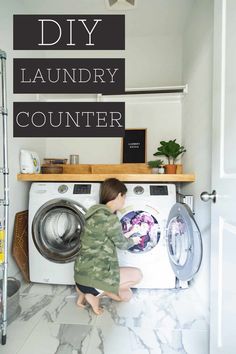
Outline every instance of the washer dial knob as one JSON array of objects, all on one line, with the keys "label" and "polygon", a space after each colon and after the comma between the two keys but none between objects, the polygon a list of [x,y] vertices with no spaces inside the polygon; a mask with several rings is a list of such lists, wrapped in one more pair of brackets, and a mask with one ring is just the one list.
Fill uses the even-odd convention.
[{"label": "washer dial knob", "polygon": [[144,188],[141,186],[136,186],[136,188],[135,186],[133,190],[135,194],[140,195],[144,193]]},{"label": "washer dial knob", "polygon": [[58,192],[62,194],[67,192],[68,190],[68,186],[66,185],[60,185],[58,188]]}]

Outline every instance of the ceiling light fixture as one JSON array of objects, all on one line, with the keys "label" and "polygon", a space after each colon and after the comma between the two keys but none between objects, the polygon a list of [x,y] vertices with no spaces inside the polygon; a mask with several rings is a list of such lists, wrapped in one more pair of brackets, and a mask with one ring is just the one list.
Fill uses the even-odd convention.
[{"label": "ceiling light fixture", "polygon": [[136,6],[137,0],[105,0],[106,7],[110,10],[127,10],[134,9]]}]

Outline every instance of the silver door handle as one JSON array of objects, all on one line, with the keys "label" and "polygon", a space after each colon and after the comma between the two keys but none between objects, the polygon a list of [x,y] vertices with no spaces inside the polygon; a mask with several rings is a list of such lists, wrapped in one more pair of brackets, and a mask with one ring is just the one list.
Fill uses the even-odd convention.
[{"label": "silver door handle", "polygon": [[209,193],[205,191],[201,193],[200,197],[202,201],[206,202],[210,200],[212,200],[213,203],[216,203],[216,191],[214,190],[213,189],[212,193]]}]

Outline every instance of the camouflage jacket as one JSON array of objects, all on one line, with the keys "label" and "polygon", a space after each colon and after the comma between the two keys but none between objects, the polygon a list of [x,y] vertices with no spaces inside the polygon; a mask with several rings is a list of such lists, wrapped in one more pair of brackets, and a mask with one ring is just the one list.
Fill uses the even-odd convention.
[{"label": "camouflage jacket", "polygon": [[111,212],[107,206],[101,204],[90,207],[85,216],[85,225],[84,230],[81,235],[81,247],[74,265],[74,276],[75,282],[83,285],[101,289],[102,290],[118,294],[120,278],[118,259],[117,255],[116,248],[125,249],[131,248],[134,244],[133,239],[126,239],[123,235],[121,225],[117,216]]}]

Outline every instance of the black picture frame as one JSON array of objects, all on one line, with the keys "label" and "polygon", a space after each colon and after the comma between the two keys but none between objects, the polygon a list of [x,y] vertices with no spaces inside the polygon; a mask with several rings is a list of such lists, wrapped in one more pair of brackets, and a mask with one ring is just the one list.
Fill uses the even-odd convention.
[{"label": "black picture frame", "polygon": [[125,131],[125,135],[122,140],[122,162],[125,163],[146,163],[146,129],[126,129]]}]

